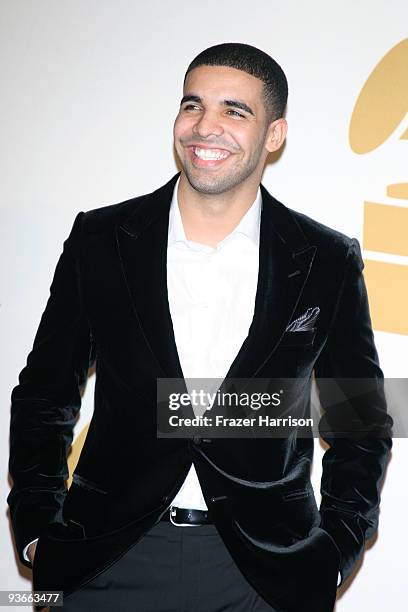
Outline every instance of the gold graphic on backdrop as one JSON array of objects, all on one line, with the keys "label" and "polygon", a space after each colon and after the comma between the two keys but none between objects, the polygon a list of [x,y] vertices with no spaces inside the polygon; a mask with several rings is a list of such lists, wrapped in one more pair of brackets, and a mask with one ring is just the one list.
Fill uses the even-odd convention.
[{"label": "gold graphic on backdrop", "polygon": [[76,438],[71,447],[71,450],[68,459],[68,463],[69,477],[67,483],[68,488],[71,484],[72,480],[72,475],[74,471],[78,461],[89,427],[89,422],[82,430]]},{"label": "gold graphic on backdrop", "polygon": [[[408,110],[408,39],[404,39],[387,53],[374,69],[361,90],[351,117],[349,133],[350,146],[355,153],[362,154],[369,153],[384,143],[395,131],[405,117]],[[380,261],[365,259],[365,277],[370,300],[371,313],[374,329],[408,335],[408,266]],[[387,185],[386,190],[387,197],[402,200],[401,205],[369,202],[364,203],[363,247],[369,250],[397,255],[408,256],[408,182]],[[400,136],[400,140],[408,140],[408,129]]]},{"label": "gold graphic on backdrop", "polygon": [[[360,154],[372,151],[385,142],[400,124],[408,111],[408,39],[405,39],[390,50],[377,65],[372,72],[362,89],[356,103],[351,120],[349,136],[351,148],[355,152]],[[408,138],[408,129],[401,138]]]}]

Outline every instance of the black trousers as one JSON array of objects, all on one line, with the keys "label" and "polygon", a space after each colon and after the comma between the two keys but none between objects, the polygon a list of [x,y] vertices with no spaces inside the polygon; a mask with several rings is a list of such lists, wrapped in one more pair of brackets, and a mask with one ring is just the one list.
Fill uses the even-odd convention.
[{"label": "black trousers", "polygon": [[53,607],[52,611],[78,612],[103,611],[137,612],[274,612],[273,608],[260,597],[240,572],[213,525],[180,527],[167,522],[159,522],[136,544],[117,561],[82,588],[65,597],[63,607]]}]

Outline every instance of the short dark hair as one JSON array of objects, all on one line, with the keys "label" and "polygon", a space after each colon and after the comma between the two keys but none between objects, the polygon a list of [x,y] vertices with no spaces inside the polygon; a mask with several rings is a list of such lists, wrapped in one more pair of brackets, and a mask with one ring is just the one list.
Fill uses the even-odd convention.
[{"label": "short dark hair", "polygon": [[242,43],[223,43],[208,48],[197,55],[189,65],[184,78],[184,83],[189,72],[195,68],[203,65],[214,66],[226,66],[238,69],[246,72],[262,81],[264,85],[263,91],[265,100],[265,104],[268,120],[272,121],[283,116],[286,107],[288,92],[288,84],[285,74],[279,64],[270,56],[256,47]]}]

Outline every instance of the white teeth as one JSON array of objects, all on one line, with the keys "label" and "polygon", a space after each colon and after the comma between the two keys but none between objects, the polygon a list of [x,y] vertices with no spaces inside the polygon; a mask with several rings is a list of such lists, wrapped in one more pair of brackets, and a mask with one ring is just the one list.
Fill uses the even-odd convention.
[{"label": "white teeth", "polygon": [[201,159],[206,160],[217,160],[224,159],[229,156],[227,152],[222,152],[218,150],[206,149],[195,147],[194,150],[195,155]]}]

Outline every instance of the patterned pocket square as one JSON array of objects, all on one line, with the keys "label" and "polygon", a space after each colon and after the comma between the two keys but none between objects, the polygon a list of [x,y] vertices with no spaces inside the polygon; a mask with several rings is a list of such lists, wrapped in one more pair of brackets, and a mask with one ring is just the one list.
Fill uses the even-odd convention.
[{"label": "patterned pocket square", "polygon": [[302,315],[290,323],[286,329],[287,332],[291,332],[306,331],[312,329],[315,325],[315,323],[320,312],[320,307],[311,307],[306,310]]}]

